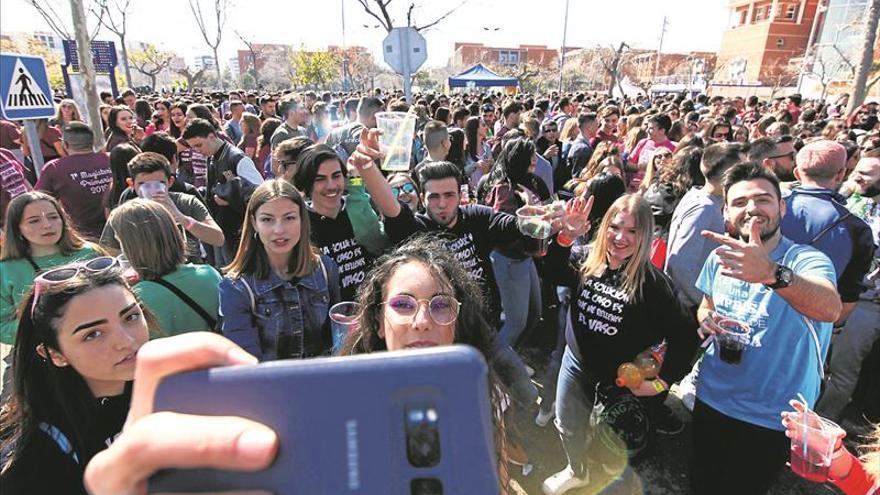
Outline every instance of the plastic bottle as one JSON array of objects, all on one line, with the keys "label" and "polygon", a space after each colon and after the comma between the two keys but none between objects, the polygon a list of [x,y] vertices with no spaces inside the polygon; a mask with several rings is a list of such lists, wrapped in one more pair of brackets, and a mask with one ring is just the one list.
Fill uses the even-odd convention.
[{"label": "plastic bottle", "polygon": [[639,353],[633,361],[621,364],[618,368],[617,373],[618,375],[615,384],[620,387],[627,387],[633,389],[637,388],[642,384],[644,380],[652,380],[656,378],[661,368],[666,349],[666,344],[662,343]]}]

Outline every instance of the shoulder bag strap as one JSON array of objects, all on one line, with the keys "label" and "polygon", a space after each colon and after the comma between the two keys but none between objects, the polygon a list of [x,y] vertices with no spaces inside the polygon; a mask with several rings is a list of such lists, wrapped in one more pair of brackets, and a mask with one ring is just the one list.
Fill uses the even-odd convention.
[{"label": "shoulder bag strap", "polygon": [[808,245],[812,245],[816,243],[820,239],[828,232],[832,229],[846,220],[854,213],[847,211],[847,213],[839,218],[834,222],[821,231],[814,237],[809,241]]},{"label": "shoulder bag strap", "polygon": [[159,278],[152,281],[164,287],[173,293],[204,319],[211,329],[215,328],[217,324],[217,319],[213,317],[191,298],[177,287],[161,278]]},{"label": "shoulder bag strap", "polygon": [[36,273],[39,273],[42,269],[33,259],[30,255],[25,255],[25,258],[33,268]]},{"label": "shoulder bag strap", "polygon": [[[821,380],[825,380],[825,375],[824,364],[821,353],[821,346],[819,341],[817,332],[811,320],[801,313],[801,316],[809,331],[813,340],[817,358],[819,375]],[[789,255],[796,246],[795,244],[788,249],[783,257],[782,264],[786,266],[786,261]],[[826,231],[832,227],[830,225],[829,228],[824,230],[816,237],[818,238]],[[843,219],[839,219],[835,224],[839,223]]]}]

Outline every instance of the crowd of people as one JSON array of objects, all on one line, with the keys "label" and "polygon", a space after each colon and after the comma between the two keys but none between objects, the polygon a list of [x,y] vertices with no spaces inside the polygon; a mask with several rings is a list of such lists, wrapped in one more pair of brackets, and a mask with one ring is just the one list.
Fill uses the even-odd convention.
[{"label": "crowd of people", "polygon": [[[0,119],[0,342],[15,346],[5,361],[0,434],[3,491],[10,493],[145,493],[145,480],[159,468],[197,466],[256,471],[269,465],[279,446],[274,431],[241,417],[210,418],[151,412],[157,381],[174,372],[205,367],[466,344],[478,349],[489,365],[500,493],[511,493],[512,468],[558,462],[539,458],[529,430],[555,424],[567,462],[564,469],[543,481],[543,493],[560,494],[591,485],[590,472],[621,474],[629,461],[649,456],[657,435],[681,435],[685,423],[666,401],[673,386],[691,415],[693,443],[691,490],[694,494],[766,494],[789,459],[792,417],[808,408],[835,422],[852,413],[880,423],[875,368],[880,338],[880,123],[877,103],[866,103],[848,116],[846,94],[829,102],[802,99],[799,94],[770,99],[677,94],[613,98],[598,94],[417,94],[409,104],[399,92],[377,90],[363,93],[255,92],[146,94],[127,90],[118,97],[102,93],[102,149],[76,101],[60,99],[57,117],[37,125],[44,167],[34,167],[34,149],[16,123]],[[383,171],[378,112],[408,112],[416,122],[409,171]],[[876,455],[862,464],[839,437],[827,481],[854,495],[875,494],[880,484]],[[343,301],[360,304],[352,330],[336,342],[329,309]],[[526,216],[546,227],[545,232],[528,231]],[[523,350],[538,341],[540,362]],[[641,362],[633,381],[622,370]]]}]

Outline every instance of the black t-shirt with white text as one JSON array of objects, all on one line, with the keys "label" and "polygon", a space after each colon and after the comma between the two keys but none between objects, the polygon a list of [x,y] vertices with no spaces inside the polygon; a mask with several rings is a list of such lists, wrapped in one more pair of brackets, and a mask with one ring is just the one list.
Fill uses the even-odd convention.
[{"label": "black t-shirt with white text", "polygon": [[344,205],[335,218],[326,217],[308,208],[310,222],[312,243],[320,249],[322,253],[332,258],[339,268],[340,288],[342,301],[355,301],[357,289],[364,282],[367,271],[372,267],[375,257],[356,241],[351,222]]},{"label": "black t-shirt with white text", "polygon": [[401,202],[401,212],[396,218],[385,217],[385,230],[393,244],[399,244],[409,237],[420,232],[436,232],[448,237],[446,244],[473,279],[479,283],[489,302],[490,321],[497,324],[501,310],[500,297],[489,255],[492,249],[501,244],[507,243],[522,236],[518,229],[515,216],[495,211],[488,206],[476,205],[459,206],[457,223],[450,229],[442,226],[423,213],[415,214]]}]

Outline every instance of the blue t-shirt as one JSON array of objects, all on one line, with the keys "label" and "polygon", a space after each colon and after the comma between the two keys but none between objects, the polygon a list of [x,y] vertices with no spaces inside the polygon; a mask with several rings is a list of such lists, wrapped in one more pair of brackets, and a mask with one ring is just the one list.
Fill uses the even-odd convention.
[{"label": "blue t-shirt", "polygon": [[[712,299],[718,314],[745,322],[751,327],[750,342],[743,352],[740,364],[729,364],[721,361],[716,344],[710,345],[700,367],[697,397],[712,408],[732,418],[781,432],[780,411],[791,409],[787,402],[801,393],[812,408],[820,392],[820,371],[829,347],[832,328],[831,322],[810,321],[816,332],[819,349],[802,315],[772,290],[761,284],[750,284],[720,274],[717,254],[714,250],[708,258],[696,283],[697,288]],[[771,259],[792,269],[798,275],[824,278],[835,284],[836,276],[833,265],[827,256],[812,247],[797,244],[783,237],[771,255]]]}]

